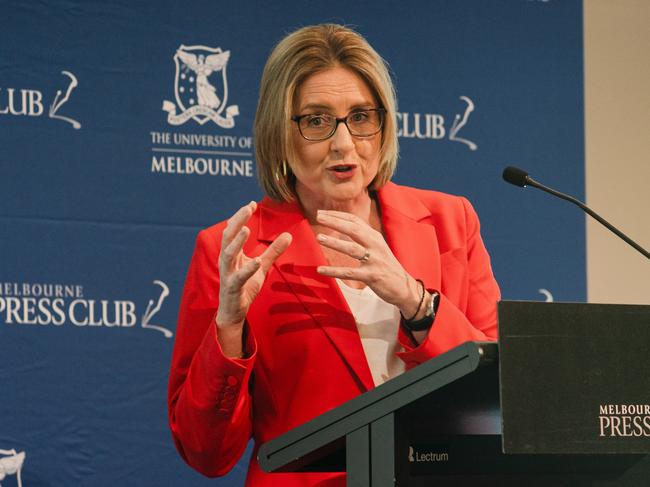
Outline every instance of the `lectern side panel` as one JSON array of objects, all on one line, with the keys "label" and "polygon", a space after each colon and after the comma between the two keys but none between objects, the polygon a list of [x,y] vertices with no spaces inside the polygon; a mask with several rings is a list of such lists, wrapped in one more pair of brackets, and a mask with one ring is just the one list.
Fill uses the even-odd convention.
[{"label": "lectern side panel", "polygon": [[371,452],[370,443],[370,426],[366,425],[349,433],[346,437],[346,485],[349,487],[369,487],[371,484],[371,473],[370,456]]},{"label": "lectern side panel", "polygon": [[391,413],[375,421],[371,425],[371,469],[372,487],[395,487],[395,481],[395,413]]},{"label": "lectern side panel", "polygon": [[510,302],[499,304],[501,400],[502,404],[504,447],[505,453],[650,453],[650,306],[580,304],[576,303],[546,303]]}]

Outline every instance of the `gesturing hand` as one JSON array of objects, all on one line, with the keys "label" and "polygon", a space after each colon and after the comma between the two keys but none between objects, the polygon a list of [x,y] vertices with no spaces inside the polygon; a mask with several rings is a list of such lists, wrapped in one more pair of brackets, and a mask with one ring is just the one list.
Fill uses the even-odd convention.
[{"label": "gesturing hand", "polygon": [[243,247],[250,234],[250,229],[245,226],[256,209],[256,203],[252,202],[237,211],[229,220],[223,234],[218,265],[220,274],[219,305],[216,320],[220,329],[231,327],[241,328],[249,308],[262,287],[266,274],[274,262],[286,249],[290,245],[292,238],[290,234],[285,232],[278,236],[260,256],[250,257],[244,254]]},{"label": "gesturing hand", "polygon": [[323,275],[343,279],[359,280],[369,286],[381,299],[398,307],[404,316],[412,316],[417,310],[420,296],[417,281],[407,273],[389,248],[382,234],[374,229],[361,219],[352,214],[344,212],[324,210],[319,210],[317,214],[317,222],[349,237],[351,241],[321,234],[317,234],[317,240],[324,246],[350,256],[360,261],[360,265],[356,267],[319,266],[317,272]]}]

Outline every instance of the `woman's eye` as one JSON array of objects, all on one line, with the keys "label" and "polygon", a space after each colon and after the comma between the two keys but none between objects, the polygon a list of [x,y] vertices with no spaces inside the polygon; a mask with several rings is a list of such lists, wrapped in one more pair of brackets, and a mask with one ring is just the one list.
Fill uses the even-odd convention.
[{"label": "woman's eye", "polygon": [[360,123],[364,122],[368,120],[369,116],[368,112],[363,111],[365,112],[356,112],[350,115],[350,118],[352,122],[356,123]]},{"label": "woman's eye", "polygon": [[327,123],[326,117],[325,117],[321,115],[315,115],[307,117],[306,121],[308,126],[311,127],[319,127]]}]

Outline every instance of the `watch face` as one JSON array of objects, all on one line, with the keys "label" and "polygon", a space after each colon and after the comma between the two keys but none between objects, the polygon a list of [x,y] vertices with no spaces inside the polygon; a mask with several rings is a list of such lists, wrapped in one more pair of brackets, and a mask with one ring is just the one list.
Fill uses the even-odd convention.
[{"label": "watch face", "polygon": [[431,295],[431,299],[429,300],[425,317],[435,317],[435,312],[437,305],[437,300],[439,296],[438,293],[434,293],[432,294]]}]

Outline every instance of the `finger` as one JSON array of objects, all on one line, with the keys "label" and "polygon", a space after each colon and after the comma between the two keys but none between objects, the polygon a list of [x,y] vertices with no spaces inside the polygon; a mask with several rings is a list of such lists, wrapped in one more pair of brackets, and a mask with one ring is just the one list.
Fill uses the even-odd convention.
[{"label": "finger", "polygon": [[223,233],[223,239],[222,248],[230,243],[232,239],[236,237],[241,228],[246,224],[256,209],[256,203],[253,201],[242,207],[233,215],[229,219]]},{"label": "finger", "polygon": [[366,271],[361,268],[342,267],[328,266],[320,266],[316,269],[319,274],[329,277],[350,280],[357,280],[365,283],[367,275]]},{"label": "finger", "polygon": [[245,284],[255,273],[260,267],[262,261],[258,258],[254,258],[249,260],[239,269],[230,276],[231,292],[238,292]]},{"label": "finger", "polygon": [[263,272],[266,273],[270,268],[278,257],[285,251],[292,242],[292,238],[291,234],[284,232],[274,240],[268,248],[260,255],[261,267]]},{"label": "finger", "polygon": [[347,212],[343,212],[334,210],[318,210],[318,214],[322,214],[343,220],[353,222],[361,222],[361,219],[355,215]]},{"label": "finger", "polygon": [[361,245],[366,245],[368,238],[368,231],[375,231],[353,215],[343,213],[345,215],[349,215],[353,219],[345,218],[341,218],[336,214],[343,214],[340,212],[336,212],[319,210],[317,214],[317,221],[327,227],[335,230],[348,236]]},{"label": "finger", "polygon": [[321,245],[347,255],[356,259],[360,259],[366,254],[366,248],[355,242],[339,239],[335,237],[318,234],[317,239]]},{"label": "finger", "polygon": [[242,227],[227,246],[220,252],[220,270],[232,270],[238,260],[244,245],[250,235],[250,229],[247,227]]}]

